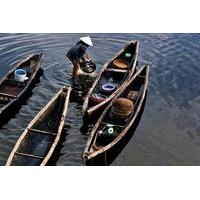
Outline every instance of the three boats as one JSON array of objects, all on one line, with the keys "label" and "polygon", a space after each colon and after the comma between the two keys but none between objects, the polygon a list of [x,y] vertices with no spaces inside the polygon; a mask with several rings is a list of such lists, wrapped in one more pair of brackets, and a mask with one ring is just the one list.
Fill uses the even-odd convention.
[{"label": "three boats", "polygon": [[[99,114],[100,116],[94,125],[89,137],[82,157],[86,163],[92,165],[99,162],[103,157],[107,156],[110,152],[115,151],[115,147],[122,141],[128,131],[133,125],[142,107],[147,91],[149,70],[149,66],[145,65],[139,69],[136,69],[139,45],[139,41],[131,41],[109,61],[103,67],[100,73],[87,93],[83,106],[83,110],[84,116],[90,117]],[[63,87],[49,102],[34,118],[20,136],[7,161],[6,165],[46,165],[50,161],[55,150],[60,140],[68,107],[70,97],[71,87]],[[29,88],[32,82],[35,77],[45,55],[33,55],[28,57],[13,68],[3,79],[0,83],[0,96],[1,107],[0,113],[0,117],[3,116],[5,111],[10,109],[13,104],[24,95]],[[6,85],[7,81],[10,77],[12,83],[14,70],[23,67],[29,67],[26,69],[31,69],[28,79],[25,83],[20,85],[19,89],[14,83],[15,93],[11,93],[10,84]],[[124,106],[124,110],[119,110],[122,106],[114,107],[120,99],[132,105],[132,110],[127,111],[127,105]]]}]

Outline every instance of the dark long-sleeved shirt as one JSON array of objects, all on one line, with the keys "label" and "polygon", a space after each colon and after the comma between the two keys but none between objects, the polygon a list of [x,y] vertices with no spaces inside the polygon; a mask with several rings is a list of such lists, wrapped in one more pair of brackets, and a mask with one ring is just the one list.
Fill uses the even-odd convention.
[{"label": "dark long-sleeved shirt", "polygon": [[86,45],[82,43],[79,42],[68,51],[67,56],[71,61],[79,61],[79,59],[83,57],[86,52],[87,48],[87,45]]}]

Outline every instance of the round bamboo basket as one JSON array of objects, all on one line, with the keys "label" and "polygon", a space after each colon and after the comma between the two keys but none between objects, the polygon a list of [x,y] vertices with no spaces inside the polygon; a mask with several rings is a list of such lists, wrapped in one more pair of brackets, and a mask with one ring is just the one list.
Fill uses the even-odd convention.
[{"label": "round bamboo basket", "polygon": [[118,59],[114,60],[113,64],[118,68],[123,69],[128,69],[129,65],[128,62],[127,62],[123,60]]},{"label": "round bamboo basket", "polygon": [[132,101],[126,98],[118,98],[114,103],[111,109],[111,111],[113,116],[119,118],[125,118],[129,116],[134,110],[134,105]]}]

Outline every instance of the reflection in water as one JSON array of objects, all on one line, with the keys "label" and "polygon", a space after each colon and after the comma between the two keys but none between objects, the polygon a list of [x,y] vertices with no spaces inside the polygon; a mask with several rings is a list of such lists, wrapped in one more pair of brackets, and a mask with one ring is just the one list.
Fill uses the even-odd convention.
[{"label": "reflection in water", "polygon": [[[92,58],[97,64],[98,73],[103,64],[125,45],[130,40],[140,40],[139,61],[139,67],[143,64],[150,64],[150,77],[148,89],[148,94],[143,115],[133,137],[112,164],[115,165],[200,165],[200,159],[199,155],[200,149],[200,90],[199,86],[200,70],[199,64],[200,60],[199,52],[200,50],[200,34],[92,34],[93,42],[95,46],[89,49]],[[63,85],[71,85],[71,78],[72,67],[70,62],[66,59],[65,55],[71,46],[78,41],[79,37],[84,36],[84,34],[0,34],[0,78],[5,74],[11,65],[23,58],[28,54],[34,52],[44,52],[46,56],[45,61],[42,66],[44,74],[40,81],[32,91],[32,95],[15,116],[4,126],[15,129],[21,129],[25,128],[35,115],[51,98]],[[79,98],[72,98],[69,106],[69,110],[66,122],[67,130],[61,145],[59,153],[55,161],[55,165],[84,165],[81,157],[87,137],[87,135],[81,133],[82,122],[81,105],[83,100],[81,94]],[[10,152],[21,133],[21,130],[11,131],[0,129],[0,164],[4,165]]]}]

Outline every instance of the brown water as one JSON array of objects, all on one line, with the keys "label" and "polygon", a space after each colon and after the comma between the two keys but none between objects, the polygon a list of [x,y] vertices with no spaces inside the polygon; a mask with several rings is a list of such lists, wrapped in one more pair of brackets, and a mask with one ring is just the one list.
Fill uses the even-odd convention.
[{"label": "brown water", "polygon": [[[199,86],[200,74],[200,58],[199,54],[200,50],[200,34],[92,34],[92,39],[95,46],[89,49],[90,54],[96,62],[99,71],[101,66],[130,40],[140,40],[139,65],[146,63],[150,65],[150,77],[146,102],[143,115],[133,137],[122,152],[113,163],[113,165],[200,165],[200,90]],[[13,128],[25,128],[35,115],[50,99],[59,89],[62,86],[66,84],[71,85],[70,81],[72,66],[65,56],[67,51],[83,34],[0,34],[0,78],[8,70],[10,65],[24,57],[30,53],[44,51],[46,58],[42,66],[44,71],[44,75],[33,90],[33,94],[28,100],[26,104],[21,107],[18,114],[7,123],[4,127]],[[60,154],[55,164],[58,165],[84,165],[81,157],[87,137],[79,132],[82,125],[81,104],[74,102],[70,102],[68,116],[65,123],[69,125],[65,139],[62,144]],[[11,131],[0,129],[0,164],[4,165],[14,145],[22,131]]]}]

